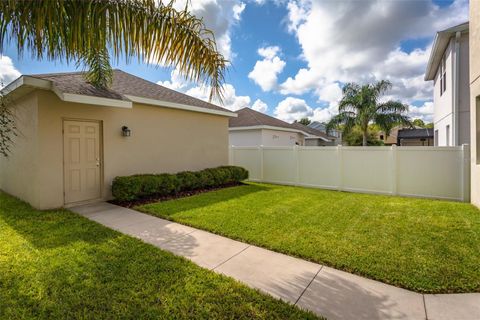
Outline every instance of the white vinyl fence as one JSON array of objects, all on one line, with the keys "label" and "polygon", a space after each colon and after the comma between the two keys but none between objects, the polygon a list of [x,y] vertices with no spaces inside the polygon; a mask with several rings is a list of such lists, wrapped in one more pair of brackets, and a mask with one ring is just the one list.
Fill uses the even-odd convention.
[{"label": "white vinyl fence", "polygon": [[468,144],[460,147],[347,147],[343,146],[331,147],[230,147],[230,164],[246,168],[249,172],[251,181],[322,188],[346,191],[444,199],[463,201],[468,202],[470,198],[470,152]]}]

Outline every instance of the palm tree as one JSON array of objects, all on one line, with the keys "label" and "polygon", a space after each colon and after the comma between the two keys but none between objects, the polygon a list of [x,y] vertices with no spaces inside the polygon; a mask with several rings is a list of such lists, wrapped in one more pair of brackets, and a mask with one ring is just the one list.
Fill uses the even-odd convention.
[{"label": "palm tree", "polygon": [[343,88],[343,96],[339,104],[339,114],[333,117],[327,124],[327,131],[328,131],[343,124],[343,132],[346,134],[355,127],[359,127],[363,136],[362,143],[363,147],[367,145],[368,131],[369,124],[376,124],[388,135],[395,124],[411,125],[409,118],[406,114],[408,111],[408,106],[398,101],[391,100],[384,102],[380,102],[381,96],[391,89],[392,85],[390,81],[382,80],[372,84],[361,85],[354,83],[348,83]]},{"label": "palm tree", "polygon": [[225,71],[227,62],[217,50],[214,34],[206,28],[202,20],[189,13],[187,6],[182,10],[176,10],[173,6],[174,0],[165,4],[161,1],[151,0],[2,0],[0,4],[0,54],[4,52],[5,44],[12,40],[16,42],[18,54],[22,54],[27,49],[38,59],[64,59],[68,62],[73,61],[87,69],[86,78],[92,85],[102,88],[108,87],[112,80],[112,69],[110,63],[110,55],[117,60],[123,57],[128,61],[133,57],[141,61],[151,62],[176,68],[189,80],[205,84],[211,88],[210,98],[221,98]]}]

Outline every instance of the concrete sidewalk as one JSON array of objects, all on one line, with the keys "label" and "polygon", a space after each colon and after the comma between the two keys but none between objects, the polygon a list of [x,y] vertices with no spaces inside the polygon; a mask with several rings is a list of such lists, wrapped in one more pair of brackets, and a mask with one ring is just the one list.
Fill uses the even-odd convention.
[{"label": "concrete sidewalk", "polygon": [[252,287],[333,320],[338,319],[393,319],[476,320],[480,319],[480,293],[460,294],[424,295],[306,261],[281,254],[176,223],[148,215],[129,209],[103,202],[70,208],[71,210],[99,223],[123,233],[133,236],[162,249],[187,258],[201,266],[236,279]]}]

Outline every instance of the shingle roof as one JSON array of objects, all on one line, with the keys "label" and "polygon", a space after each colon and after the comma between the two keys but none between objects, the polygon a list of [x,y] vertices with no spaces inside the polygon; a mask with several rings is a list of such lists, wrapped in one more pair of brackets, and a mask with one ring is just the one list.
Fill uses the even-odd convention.
[{"label": "shingle roof", "polygon": [[198,107],[214,110],[229,112],[230,111],[215,105],[162,86],[117,69],[113,71],[113,83],[109,89],[99,89],[86,82],[84,76],[84,72],[58,73],[46,74],[35,74],[27,76],[51,81],[57,89],[64,93],[78,94],[120,100],[129,101],[124,95],[129,95],[139,97]]},{"label": "shingle roof", "polygon": [[292,126],[311,135],[321,137],[325,139],[333,140],[336,138],[331,136],[330,136],[321,131],[311,127],[303,125],[303,124],[296,122],[292,124]]},{"label": "shingle roof", "polygon": [[434,134],[433,129],[423,128],[417,129],[419,128],[415,129],[402,129],[398,131],[397,138],[399,139],[412,138],[410,139],[417,138],[433,138]]},{"label": "shingle roof", "polygon": [[290,129],[297,131],[299,130],[292,125],[279,119],[275,118],[254,110],[250,108],[246,107],[237,111],[238,117],[229,119],[229,127],[234,128],[240,127],[263,126],[269,126],[285,128]]}]

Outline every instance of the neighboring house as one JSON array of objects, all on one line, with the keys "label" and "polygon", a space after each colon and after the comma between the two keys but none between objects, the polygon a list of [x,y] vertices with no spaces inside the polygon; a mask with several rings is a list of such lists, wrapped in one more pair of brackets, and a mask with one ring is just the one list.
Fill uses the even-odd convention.
[{"label": "neighboring house", "polygon": [[433,129],[423,128],[416,128],[414,129],[402,129],[398,130],[397,136],[397,140],[396,144],[399,146],[434,146],[434,138]]},{"label": "neighboring house", "polygon": [[480,1],[470,1],[470,40],[469,38],[470,44],[470,83],[469,87],[470,91],[470,104],[471,114],[470,118],[471,128],[471,142],[470,146],[471,172],[471,202],[478,207],[480,207],[480,111],[479,113],[480,107]]},{"label": "neighboring house", "polygon": [[297,122],[296,122],[291,125],[298,129],[307,134],[305,137],[305,146],[334,146],[338,144],[335,137],[327,135],[327,134],[321,131],[302,124]]},{"label": "neighboring house", "polygon": [[[335,139],[334,144],[337,145],[342,143],[342,136],[341,131],[334,129],[333,129],[328,132],[328,136],[336,138]],[[327,124],[316,121],[314,121],[308,125],[309,127],[320,131],[320,132],[324,132],[322,133],[327,134],[326,125]]]},{"label": "neighboring house", "polygon": [[378,132],[377,137],[380,140],[384,142],[384,145],[391,145],[396,144],[399,142],[397,141],[398,135],[398,131],[407,127],[403,126],[395,126],[395,127],[391,129],[389,135],[385,135],[387,134],[383,131]]},{"label": "neighboring house", "polygon": [[230,118],[229,125],[229,144],[233,146],[285,146],[304,145],[307,134],[288,123],[249,108],[244,108],[237,111],[237,118]]},{"label": "neighboring house", "polygon": [[434,41],[425,76],[425,81],[434,80],[434,115],[435,145],[440,146],[456,146],[470,143],[470,109],[469,74],[469,22],[438,32]]},{"label": "neighboring house", "polygon": [[14,140],[12,154],[7,158],[0,157],[0,188],[5,191],[28,202],[37,208],[46,209],[111,198],[111,182],[117,176],[145,173],[177,172],[184,170],[195,170],[228,164],[228,119],[237,115],[222,108],[163,87],[119,70],[115,70],[111,88],[107,90],[96,89],[85,81],[82,73],[65,73],[22,76],[5,87],[2,92],[14,102],[13,107],[19,134]]},{"label": "neighboring house", "polygon": [[[392,128],[389,135],[387,136],[384,131],[382,131],[378,132],[377,136],[379,140],[383,141],[385,145],[390,146],[388,145],[398,144],[398,134],[400,130],[417,129],[422,129],[422,127],[414,126],[412,127],[403,125],[399,125]],[[429,129],[429,133],[433,132],[433,129]],[[431,146],[435,145],[432,142]],[[421,145],[423,144],[418,144]]]}]

